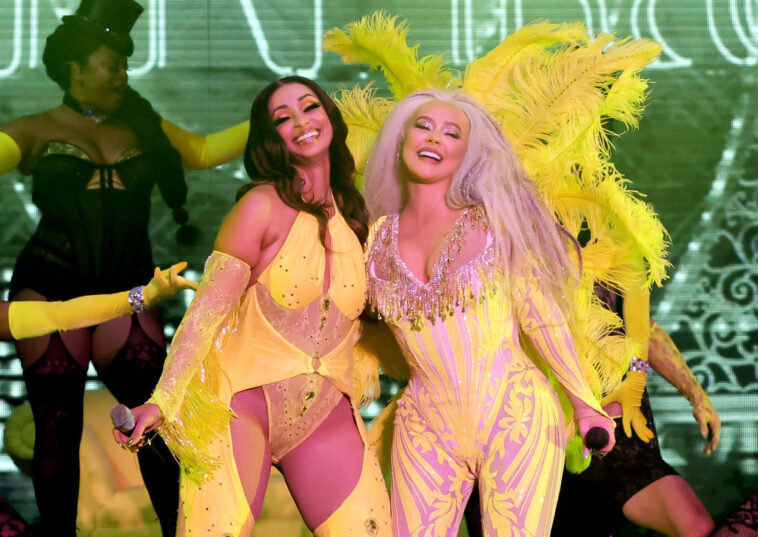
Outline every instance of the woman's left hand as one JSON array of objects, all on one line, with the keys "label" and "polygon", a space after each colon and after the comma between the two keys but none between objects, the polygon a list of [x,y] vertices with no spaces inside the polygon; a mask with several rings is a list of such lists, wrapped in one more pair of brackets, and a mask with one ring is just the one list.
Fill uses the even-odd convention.
[{"label": "woman's left hand", "polygon": [[647,420],[641,410],[641,404],[647,379],[647,374],[639,371],[630,371],[614,391],[603,399],[601,404],[605,408],[614,403],[618,403],[622,410],[622,423],[625,434],[631,439],[633,430],[643,442],[649,443],[655,435],[647,424]]},{"label": "woman's left hand", "polygon": [[596,415],[590,416],[585,416],[577,419],[576,423],[582,439],[586,439],[587,433],[592,429],[596,427],[602,428],[608,435],[608,442],[602,449],[595,450],[601,454],[606,454],[612,449],[615,444],[615,434],[614,436],[615,423],[613,420],[601,414],[597,413]]},{"label": "woman's left hand", "polygon": [[155,268],[154,276],[148,284],[144,287],[143,292],[144,301],[146,306],[150,307],[167,298],[175,294],[182,289],[190,289],[197,290],[199,283],[185,278],[177,274],[187,267],[187,262],[182,261],[176,264],[168,269],[162,270],[158,267]]}]

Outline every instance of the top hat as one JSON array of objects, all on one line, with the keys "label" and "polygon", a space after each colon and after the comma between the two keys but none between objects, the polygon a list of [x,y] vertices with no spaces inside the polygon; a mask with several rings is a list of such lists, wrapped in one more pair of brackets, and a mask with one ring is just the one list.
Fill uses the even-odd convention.
[{"label": "top hat", "polygon": [[75,14],[63,17],[63,23],[72,25],[81,31],[97,39],[110,48],[125,56],[132,56],[134,45],[129,33],[143,10],[142,6],[133,0],[82,0]]}]

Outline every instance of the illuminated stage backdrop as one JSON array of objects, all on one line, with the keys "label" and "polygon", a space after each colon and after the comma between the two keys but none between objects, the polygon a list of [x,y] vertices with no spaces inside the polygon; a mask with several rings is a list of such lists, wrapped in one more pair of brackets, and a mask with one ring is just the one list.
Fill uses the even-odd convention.
[{"label": "illuminated stage backdrop", "polygon": [[[700,455],[701,443],[687,402],[659,377],[651,375],[650,386],[665,457],[687,477],[717,517],[758,487],[758,380],[756,376],[758,325],[756,321],[758,221],[758,140],[756,136],[756,60],[758,56],[758,4],[753,0],[464,0],[434,1],[272,0],[141,0],[147,10],[135,27],[136,53],[130,61],[132,83],[165,117],[197,133],[207,133],[246,119],[253,95],[273,78],[293,73],[315,78],[329,90],[379,77],[358,67],[342,65],[336,55],[321,52],[321,34],[381,7],[411,21],[410,43],[421,43],[421,53],[442,53],[459,68],[496,45],[507,33],[535,19],[584,21],[592,31],[656,39],[663,43],[663,58],[646,72],[653,84],[647,113],[639,130],[618,139],[616,163],[660,213],[673,238],[671,279],[654,296],[654,318],[672,334],[720,412],[725,427],[720,448],[710,459]],[[41,56],[44,40],[62,16],[75,10],[78,0],[0,0],[0,123],[57,105],[61,92],[45,77]],[[193,221],[205,231],[200,246],[180,252],[173,240],[175,225],[156,193],[151,229],[156,261],[164,265],[184,257],[199,271],[222,217],[232,205],[234,193],[246,179],[239,160],[209,172],[187,172],[190,189],[189,206]],[[13,173],[0,180],[0,275],[6,288],[15,257],[35,226],[39,215],[31,203],[29,179]],[[0,365],[0,425],[25,395],[13,346],[2,343]],[[182,300],[166,306],[169,334],[183,308]],[[0,454],[1,471],[15,470],[7,456]]]}]

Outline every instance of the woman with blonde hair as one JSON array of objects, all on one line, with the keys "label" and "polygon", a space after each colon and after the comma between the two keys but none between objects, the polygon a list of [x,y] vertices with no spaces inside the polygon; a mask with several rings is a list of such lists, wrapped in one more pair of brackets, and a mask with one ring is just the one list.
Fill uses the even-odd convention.
[{"label": "woman with blonde hair", "polygon": [[613,423],[599,406],[582,371],[568,323],[572,315],[571,290],[577,278],[561,232],[496,123],[473,99],[461,93],[431,90],[414,93],[397,104],[385,122],[364,172],[367,206],[372,220],[367,261],[367,287],[370,304],[391,327],[411,370],[409,384],[398,401],[392,448],[392,513],[395,536],[456,535],[466,502],[475,484],[480,488],[484,535],[548,535],[557,498],[566,441],[564,414],[549,376],[557,380],[570,403],[581,436],[594,427],[604,428],[611,440],[600,451],[607,452],[613,446]]}]

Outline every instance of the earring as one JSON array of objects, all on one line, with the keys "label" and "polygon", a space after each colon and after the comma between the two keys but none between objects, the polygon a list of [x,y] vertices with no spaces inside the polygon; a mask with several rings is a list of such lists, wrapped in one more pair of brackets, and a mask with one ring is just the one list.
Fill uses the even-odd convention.
[{"label": "earring", "polygon": [[460,183],[459,190],[461,197],[468,201],[481,204],[482,200],[476,190],[475,185],[480,176],[482,168],[487,159],[485,158],[476,163],[466,174]]}]

